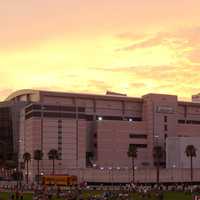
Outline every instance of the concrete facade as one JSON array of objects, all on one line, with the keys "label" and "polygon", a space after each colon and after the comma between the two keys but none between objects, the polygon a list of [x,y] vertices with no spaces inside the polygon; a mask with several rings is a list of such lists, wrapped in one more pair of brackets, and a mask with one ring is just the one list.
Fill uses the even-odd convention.
[{"label": "concrete facade", "polygon": [[[34,150],[38,149],[42,150],[44,154],[44,158],[41,164],[41,173],[50,174],[52,162],[48,160],[47,154],[50,149],[54,148],[58,150],[60,158],[56,163],[56,174],[66,174],[71,170],[82,169],[86,169],[89,164],[98,167],[115,169],[120,168],[131,168],[131,160],[127,157],[127,153],[129,144],[135,144],[138,148],[138,157],[136,160],[136,165],[138,169],[154,168],[153,149],[154,145],[160,145],[166,150],[167,139],[173,137],[200,137],[200,103],[178,101],[177,96],[173,95],[159,94],[148,94],[140,98],[128,97],[120,94],[104,95],[81,94],[28,90],[24,90],[11,94],[6,101],[17,102],[27,102],[28,104],[20,113],[20,151],[21,159],[24,152],[28,152],[33,155]],[[36,161],[31,160],[30,172],[33,179],[36,172]],[[93,156],[88,164],[87,153],[91,153]],[[162,167],[166,167],[166,159],[163,157]]]},{"label": "concrete facade", "polygon": [[192,145],[195,147],[196,151],[196,157],[193,158],[193,167],[195,168],[199,168],[200,166],[200,141],[199,137],[169,137],[168,139],[167,137],[166,148],[166,167],[169,168],[190,168],[190,158],[187,157],[185,152],[186,148],[188,145]]}]

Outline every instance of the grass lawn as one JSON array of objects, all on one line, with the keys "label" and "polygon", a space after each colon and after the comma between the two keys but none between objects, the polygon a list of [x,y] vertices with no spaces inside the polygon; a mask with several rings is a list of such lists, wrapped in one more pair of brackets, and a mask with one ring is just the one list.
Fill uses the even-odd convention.
[{"label": "grass lawn", "polygon": [[[182,192],[165,192],[164,195],[164,200],[192,200],[192,195],[186,195]],[[142,200],[144,199],[140,196],[142,195],[137,194],[133,194],[132,196],[133,198],[131,199],[138,200]],[[97,195],[99,194],[100,196],[100,192],[89,192],[91,193],[86,193],[85,192],[84,197],[88,197],[90,194]],[[147,199],[150,200],[157,200],[157,199],[153,193],[151,196],[151,199]]]},{"label": "grass lawn", "polygon": [[[180,192],[165,192],[164,195],[164,200],[192,200],[192,196],[190,195],[185,195],[184,193]],[[138,195],[134,195],[135,198],[132,199],[136,200],[134,199],[141,200],[142,200],[142,197]],[[158,199],[154,196],[156,195],[152,195],[151,200],[156,200]]]},{"label": "grass lawn", "polygon": [[[8,194],[10,193],[6,192],[2,192],[1,191],[0,196],[3,200],[8,200],[8,196],[10,196]],[[28,193],[26,194],[24,194],[24,200],[32,200],[32,194]]]},{"label": "grass lawn", "polygon": [[[186,195],[182,192],[165,192],[164,195],[164,200],[192,200],[192,196],[190,195]],[[99,195],[102,193],[98,191],[93,191],[91,192],[84,192],[84,195],[85,199],[90,195]],[[1,191],[0,196],[2,199],[3,200],[7,200],[8,198],[8,193],[4,192],[2,192]],[[32,194],[25,194],[24,196],[24,200],[32,200]],[[134,194],[133,197],[134,200],[142,200],[142,197],[140,195],[136,194]],[[155,196],[156,195],[150,195],[152,196],[150,200],[157,200]],[[54,199],[52,200],[64,200],[62,199],[52,198]]]}]

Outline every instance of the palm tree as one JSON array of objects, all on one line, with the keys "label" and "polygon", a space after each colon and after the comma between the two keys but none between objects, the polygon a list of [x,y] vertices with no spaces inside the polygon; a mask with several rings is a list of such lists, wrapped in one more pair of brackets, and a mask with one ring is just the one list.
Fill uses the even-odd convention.
[{"label": "palm tree", "polygon": [[49,160],[50,160],[54,161],[51,163],[53,164],[52,167],[52,173],[54,176],[55,170],[55,160],[58,160],[59,158],[58,151],[55,149],[51,149],[48,153]]},{"label": "palm tree", "polygon": [[193,157],[196,157],[196,148],[192,145],[187,145],[186,148],[185,152],[187,157],[190,157],[190,176],[192,182],[193,179]]},{"label": "palm tree", "polygon": [[154,162],[156,166],[156,178],[157,186],[159,185],[160,175],[160,166],[164,156],[164,151],[162,147],[163,146],[154,146],[153,151]]},{"label": "palm tree", "polygon": [[91,167],[92,166],[92,162],[94,158],[94,153],[92,152],[86,152],[86,163],[87,167]]},{"label": "palm tree", "polygon": [[26,151],[23,155],[24,162],[26,165],[27,173],[26,171],[27,176],[26,174],[26,180],[28,186],[28,182],[29,168],[29,164],[28,166],[30,159],[31,161],[31,154],[27,152]]},{"label": "palm tree", "polygon": [[6,146],[5,142],[0,140],[0,166],[4,166],[5,164],[6,159],[7,161],[6,152],[7,154],[6,150]]},{"label": "palm tree", "polygon": [[5,165],[8,170],[12,170],[15,169],[16,171],[17,166],[17,162],[14,160],[6,160],[5,163]]},{"label": "palm tree", "polygon": [[132,181],[134,184],[135,180],[135,158],[137,158],[137,149],[136,145],[132,144],[130,144],[128,149],[127,156],[132,158]]},{"label": "palm tree", "polygon": [[4,142],[0,140],[0,163],[3,165],[6,159],[6,154],[5,143]]},{"label": "palm tree", "polygon": [[9,157],[9,159],[6,159],[5,162],[5,166],[7,170],[11,173],[12,171],[12,174],[14,170],[15,172],[16,178],[18,178],[19,167],[18,160],[18,154],[16,153],[12,153]]},{"label": "palm tree", "polygon": [[5,157],[5,153],[3,152],[2,151],[0,146],[0,166],[3,167],[4,167],[6,159]]},{"label": "palm tree", "polygon": [[39,166],[41,159],[42,161],[43,156],[43,152],[41,150],[37,149],[34,151],[34,160],[38,161],[37,162],[37,172],[38,178],[37,179],[39,185],[40,170],[40,166]]},{"label": "palm tree", "polygon": [[12,176],[17,182],[17,186],[18,188],[19,179],[19,175],[18,164],[16,160],[6,160],[5,163],[4,167],[5,167],[7,172],[11,175],[12,175]]}]

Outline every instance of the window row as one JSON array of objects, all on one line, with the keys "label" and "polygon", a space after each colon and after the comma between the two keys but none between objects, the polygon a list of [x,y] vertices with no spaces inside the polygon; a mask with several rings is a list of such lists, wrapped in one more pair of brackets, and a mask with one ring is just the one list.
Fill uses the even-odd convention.
[{"label": "window row", "polygon": [[[70,113],[52,112],[44,112],[43,115],[43,117],[52,118],[70,118],[75,119],[77,116],[80,119],[85,119],[89,121],[92,121],[94,119],[94,115],[79,114],[77,115],[74,113]],[[116,120],[123,121],[121,120],[138,121],[142,121],[142,118],[140,117],[126,117],[124,118],[120,116],[96,116],[96,120]],[[26,114],[25,119],[29,119],[33,117],[42,117],[42,113],[38,111],[36,111]],[[62,127],[61,122],[59,122],[58,127]]]},{"label": "window row", "polygon": [[54,111],[63,111],[76,112],[76,108],[77,110],[79,112],[85,112],[85,108],[83,107],[79,107],[77,108],[74,106],[67,106],[51,105],[39,105],[33,104],[35,105],[32,105],[26,108],[25,111],[26,113],[34,110],[39,110]]},{"label": "window row", "polygon": [[143,134],[129,134],[129,138],[140,139],[147,139],[147,135]]},{"label": "window row", "polygon": [[196,120],[178,120],[178,123],[183,124],[200,124],[200,121]]},{"label": "window row", "polygon": [[147,148],[147,144],[128,144],[131,146],[135,146],[137,148]]}]

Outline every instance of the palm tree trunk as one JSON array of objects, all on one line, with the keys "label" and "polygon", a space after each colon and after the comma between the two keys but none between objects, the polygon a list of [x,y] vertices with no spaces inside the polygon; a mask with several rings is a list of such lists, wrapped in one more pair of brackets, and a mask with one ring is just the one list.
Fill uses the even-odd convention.
[{"label": "palm tree trunk", "polygon": [[190,169],[191,179],[191,183],[193,180],[193,157],[191,155],[190,160]]},{"label": "palm tree trunk", "polygon": [[40,178],[39,169],[39,161],[38,159],[37,166],[38,177],[37,181],[39,185],[39,176]]},{"label": "palm tree trunk", "polygon": [[158,162],[157,164],[157,168],[156,172],[157,182],[156,180],[157,184],[157,188],[159,184],[160,171],[159,164]]},{"label": "palm tree trunk", "polygon": [[135,170],[134,157],[132,155],[132,182],[135,183]]},{"label": "palm tree trunk", "polygon": [[55,162],[53,158],[52,162],[53,160],[53,168],[52,173],[54,176],[55,168]]},{"label": "palm tree trunk", "polygon": [[28,160],[27,161],[27,175],[26,180],[28,186],[29,173],[29,169]]}]

